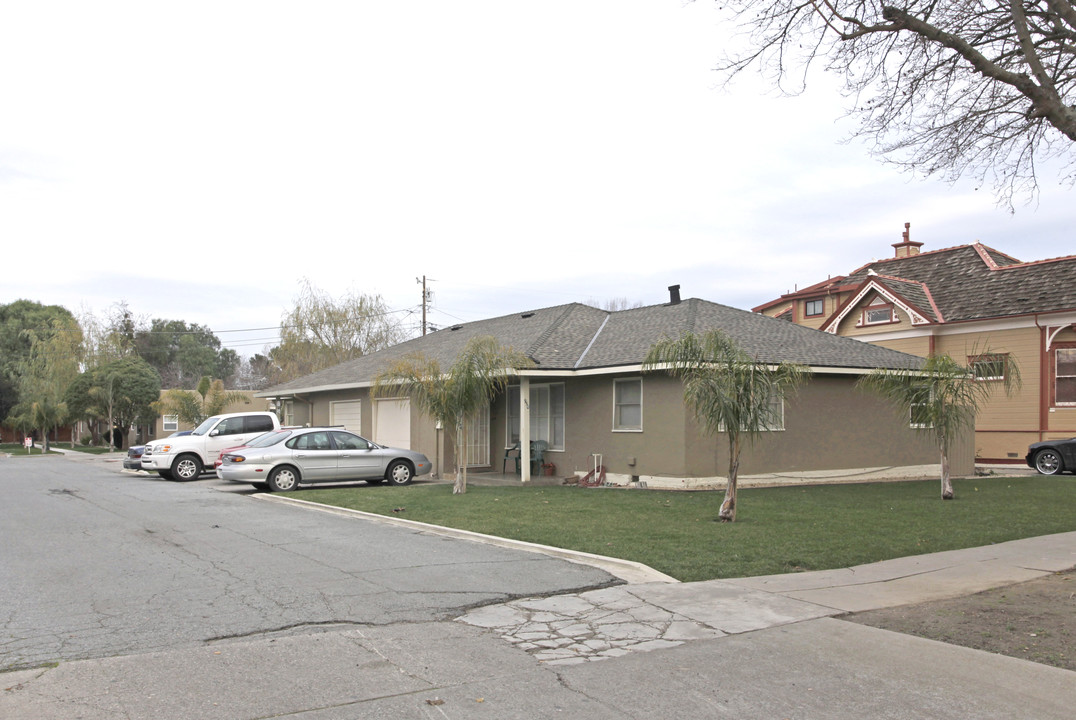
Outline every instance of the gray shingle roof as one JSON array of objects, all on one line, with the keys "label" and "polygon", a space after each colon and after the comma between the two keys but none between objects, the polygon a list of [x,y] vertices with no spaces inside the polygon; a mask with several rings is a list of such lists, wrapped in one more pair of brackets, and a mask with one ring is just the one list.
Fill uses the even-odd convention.
[{"label": "gray shingle roof", "polygon": [[875,345],[833,335],[747,311],[697,299],[689,299],[675,305],[659,305],[612,312],[574,303],[468,323],[444,329],[257,393],[261,396],[311,391],[368,384],[389,362],[418,351],[447,367],[472,337],[491,335],[504,345],[525,353],[534,360],[536,369],[566,371],[640,365],[652,344],[665,337],[675,338],[686,332],[704,332],[716,329],[726,332],[761,363],[795,362],[816,367],[860,369],[920,367],[921,358]]},{"label": "gray shingle roof", "polygon": [[[844,280],[844,284],[857,284],[867,280],[869,271],[892,278],[899,278],[923,284],[936,304],[945,322],[980,319],[1076,309],[1076,256],[1024,263],[983,245],[966,245],[902,258],[892,258],[873,262],[858,269]],[[923,311],[931,310],[929,304],[925,307],[909,297]],[[931,314],[931,320],[939,320]]]}]

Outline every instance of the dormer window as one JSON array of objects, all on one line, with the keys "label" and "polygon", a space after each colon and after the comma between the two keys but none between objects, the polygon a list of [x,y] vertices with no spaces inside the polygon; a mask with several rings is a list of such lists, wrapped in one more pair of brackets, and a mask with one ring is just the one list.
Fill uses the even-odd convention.
[{"label": "dormer window", "polygon": [[804,312],[806,317],[814,317],[823,315],[824,311],[824,299],[817,299],[815,300],[809,300],[804,303]]},{"label": "dormer window", "polygon": [[892,323],[897,322],[897,317],[893,305],[885,302],[882,298],[876,298],[870,304],[864,308],[860,325],[874,325]]}]

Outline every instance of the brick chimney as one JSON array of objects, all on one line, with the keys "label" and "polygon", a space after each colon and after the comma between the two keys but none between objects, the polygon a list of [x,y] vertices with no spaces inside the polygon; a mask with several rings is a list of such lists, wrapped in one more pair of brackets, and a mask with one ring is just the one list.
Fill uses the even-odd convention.
[{"label": "brick chimney", "polygon": [[904,258],[920,254],[920,247],[924,244],[920,242],[914,242],[910,240],[910,222],[904,224],[905,229],[902,235],[902,242],[891,245],[895,248],[895,258]]},{"label": "brick chimney", "polygon": [[670,300],[669,305],[676,305],[680,304],[681,300],[680,293],[680,285],[674,285],[667,287],[670,294]]}]

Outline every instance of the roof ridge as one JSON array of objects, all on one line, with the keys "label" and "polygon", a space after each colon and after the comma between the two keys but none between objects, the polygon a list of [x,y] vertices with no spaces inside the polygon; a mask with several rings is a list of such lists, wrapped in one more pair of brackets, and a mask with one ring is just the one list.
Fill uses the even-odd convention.
[{"label": "roof ridge", "polygon": [[[948,247],[915,254],[904,257],[891,257],[873,260],[863,264],[845,277],[851,277],[875,265],[882,263],[889,263],[897,261],[913,261],[919,258],[935,255],[942,253],[951,252],[968,249],[974,249],[974,244],[966,244]],[[1011,259],[1016,259],[1009,256],[1005,255]],[[1003,252],[998,254],[1006,255]]]},{"label": "roof ridge", "polygon": [[999,271],[1020,269],[1033,266],[1038,266],[1044,264],[1076,260],[1076,255],[1069,255],[1065,256],[1060,256],[1052,258],[1047,258],[1039,260],[1022,262],[1012,265],[1000,266],[996,269]]},{"label": "roof ridge", "polygon": [[973,246],[977,253],[990,270],[996,270],[1000,267],[994,259],[989,254],[986,247],[980,243],[976,242]]},{"label": "roof ridge", "polygon": [[699,301],[694,298],[689,299],[689,304],[687,326],[689,328],[689,332],[694,333],[698,316]]},{"label": "roof ridge", "polygon": [[535,355],[544,343],[547,342],[554,332],[564,324],[569,316],[573,314],[579,307],[585,307],[603,312],[608,312],[579,303],[570,303],[565,306],[563,311],[551,322],[547,326],[527,350],[527,354],[533,361]]}]

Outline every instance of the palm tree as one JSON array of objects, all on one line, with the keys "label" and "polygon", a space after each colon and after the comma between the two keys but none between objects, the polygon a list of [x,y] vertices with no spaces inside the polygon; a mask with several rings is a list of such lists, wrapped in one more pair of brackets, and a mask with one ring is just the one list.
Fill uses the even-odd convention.
[{"label": "palm tree", "polygon": [[974,426],[977,411],[999,385],[1008,397],[1018,390],[1021,382],[1018,366],[1009,354],[996,354],[973,352],[974,356],[988,358],[991,365],[990,376],[998,380],[985,381],[977,377],[974,371],[962,365],[945,353],[928,357],[920,370],[898,370],[878,369],[861,379],[858,384],[862,388],[875,392],[908,413],[914,429],[931,434],[940,451],[941,459],[941,498],[947,500],[955,497],[950,476],[949,454],[954,441],[961,432]]},{"label": "palm tree", "polygon": [[47,399],[42,399],[30,403],[30,415],[33,426],[42,430],[43,444],[43,452],[50,453],[49,433],[66,421],[68,413],[67,406],[61,402],[54,402]]},{"label": "palm tree", "polygon": [[443,371],[438,361],[420,354],[413,354],[403,357],[376,377],[372,389],[372,396],[407,395],[420,409],[423,414],[439,422],[446,428],[454,428],[453,439],[456,473],[453,494],[466,493],[467,475],[467,422],[481,407],[486,406],[509,384],[512,370],[528,367],[533,364],[526,355],[500,345],[492,336],[481,336],[470,339],[447,372]]},{"label": "palm tree", "polygon": [[223,412],[231,405],[250,402],[248,396],[240,391],[226,391],[221,380],[213,380],[207,376],[203,376],[195,390],[171,389],[166,391],[160,401],[152,404],[153,409],[162,415],[176,415],[181,422],[196,426],[206,419]]},{"label": "palm tree", "polygon": [[666,338],[651,347],[643,363],[644,372],[665,371],[683,382],[685,403],[694,410],[695,416],[709,434],[726,433],[729,449],[728,483],[719,514],[720,521],[735,522],[738,473],[743,445],[752,443],[775,422],[774,403],[792,393],[807,377],[809,370],[801,365],[786,363],[771,366],[760,363],[723,332],[716,330],[700,335],[686,333],[676,340]]}]

